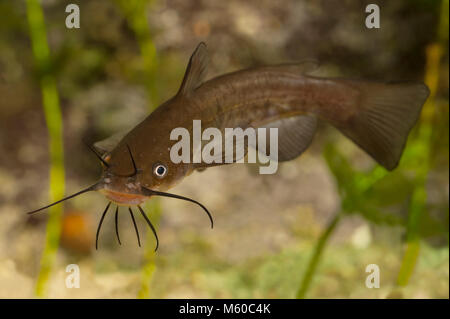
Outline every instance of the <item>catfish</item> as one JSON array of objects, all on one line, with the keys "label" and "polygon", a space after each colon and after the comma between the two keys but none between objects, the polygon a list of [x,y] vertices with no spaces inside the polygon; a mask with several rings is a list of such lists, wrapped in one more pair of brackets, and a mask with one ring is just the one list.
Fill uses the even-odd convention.
[{"label": "catfish", "polygon": [[[392,170],[397,167],[411,130],[418,120],[423,106],[429,94],[428,86],[419,82],[386,82],[336,78],[317,77],[309,74],[318,67],[314,61],[249,68],[226,74],[207,80],[208,56],[206,44],[202,42],[197,46],[190,59],[181,86],[176,94],[160,106],[141,122],[125,134],[118,134],[91,147],[101,162],[103,170],[100,180],[91,186],[63,199],[28,213],[35,213],[89,191],[99,191],[110,201],[102,215],[97,229],[96,248],[98,247],[98,237],[103,220],[112,202],[119,206],[127,207],[133,222],[140,246],[139,234],[132,208],[136,206],[155,235],[157,250],[159,242],[155,229],[140,205],[153,196],[164,196],[192,202],[200,206],[207,214],[213,228],[213,219],[206,207],[194,199],[165,192],[193,172],[221,164],[213,163],[174,163],[170,157],[170,150],[176,141],[170,139],[171,130],[182,126],[192,133],[193,120],[201,120],[204,127],[215,127],[222,131],[226,128],[278,128],[278,162],[288,161],[299,157],[310,145],[317,129],[317,122],[321,120],[329,123],[351,140],[387,170]],[[115,213],[116,233],[120,243],[117,225],[118,206]]]}]

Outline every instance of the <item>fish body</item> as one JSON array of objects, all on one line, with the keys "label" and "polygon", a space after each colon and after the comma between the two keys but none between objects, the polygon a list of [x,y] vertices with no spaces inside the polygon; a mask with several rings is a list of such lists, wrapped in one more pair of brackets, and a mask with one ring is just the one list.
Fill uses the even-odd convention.
[{"label": "fish body", "polygon": [[[387,83],[335,78],[319,78],[308,74],[315,69],[315,63],[309,62],[252,68],[227,74],[205,81],[206,65],[206,46],[200,45],[191,58],[181,89],[175,96],[159,107],[125,136],[106,156],[110,169],[106,171],[110,181],[104,185],[106,196],[110,191],[126,195],[135,193],[140,199],[145,200],[139,192],[141,186],[156,190],[167,190],[196,169],[209,167],[205,164],[191,163],[173,163],[170,158],[170,149],[175,142],[169,138],[173,128],[184,127],[192,134],[193,120],[201,120],[203,127],[215,127],[222,131],[226,128],[275,127],[279,128],[279,161],[290,160],[300,155],[309,145],[313,137],[318,119],[330,123],[351,139],[387,169],[392,170],[397,166],[409,132],[418,119],[422,106],[428,95],[428,89],[424,84],[411,82]],[[116,175],[123,175],[132,170],[130,156],[127,147],[131,149],[141,173],[128,182]],[[158,163],[167,167],[167,174],[162,178],[155,177],[154,168]],[[121,199],[114,195],[109,198],[121,204]],[[125,204],[132,203],[124,199]]]}]

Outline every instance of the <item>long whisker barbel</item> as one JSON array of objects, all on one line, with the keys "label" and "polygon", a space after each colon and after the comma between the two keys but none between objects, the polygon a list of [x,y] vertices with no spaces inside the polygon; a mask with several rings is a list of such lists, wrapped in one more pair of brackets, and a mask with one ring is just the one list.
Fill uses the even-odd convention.
[{"label": "long whisker barbel", "polygon": [[146,195],[151,196],[160,196],[174,198],[183,200],[191,202],[196,204],[200,206],[205,212],[208,216],[210,220],[211,226],[212,229],[214,225],[213,218],[213,217],[205,206],[199,202],[193,199],[179,195],[164,192],[152,190],[148,188],[144,187],[141,188],[146,192]]},{"label": "long whisker barbel", "polygon": [[156,252],[159,246],[159,240],[156,231],[155,227],[153,225],[149,219],[146,215],[141,206],[139,205],[137,206],[141,213],[144,218],[151,229],[154,235],[156,240],[156,244],[155,251]]},{"label": "long whisker barbel", "polygon": [[118,216],[119,206],[116,207],[115,216],[115,227],[116,235],[119,245],[121,245],[120,236],[119,237],[118,222]]},{"label": "long whisker barbel", "polygon": [[139,247],[141,247],[140,240],[139,232],[138,229],[134,216],[133,212],[130,206],[129,208],[129,212],[132,219],[132,220],[136,233]]},{"label": "long whisker barbel", "polygon": [[96,251],[98,248],[98,240],[101,227],[105,216],[111,204],[111,202],[109,202],[104,211],[102,215],[97,229],[96,236],[96,245],[95,243]]},{"label": "long whisker barbel", "polygon": [[94,191],[98,189],[99,185],[99,183],[95,183],[97,184],[92,185],[87,188],[69,196],[50,204],[41,208],[29,212],[26,214],[32,214],[36,213],[45,209],[53,206],[67,200],[77,196],[90,191]]},{"label": "long whisker barbel", "polygon": [[[156,240],[156,244],[155,251],[157,251],[159,244],[159,239],[156,232],[155,228],[149,219],[140,205],[137,206],[137,207],[149,226],[152,231],[154,235]],[[101,228],[105,217],[112,202],[109,202],[102,214],[99,222],[96,234],[96,245],[95,243],[96,251],[98,248],[98,241]],[[137,225],[132,209],[129,206],[129,211],[136,233],[139,247],[141,247],[139,231]],[[118,226],[118,216],[119,208],[120,207],[116,206],[115,215],[115,228],[117,239],[120,246],[121,244]]]}]

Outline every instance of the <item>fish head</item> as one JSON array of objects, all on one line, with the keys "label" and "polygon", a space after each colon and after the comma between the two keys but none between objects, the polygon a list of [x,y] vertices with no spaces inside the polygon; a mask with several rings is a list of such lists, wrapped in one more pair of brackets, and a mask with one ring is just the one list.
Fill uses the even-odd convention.
[{"label": "fish head", "polygon": [[182,126],[185,116],[184,112],[179,112],[180,106],[184,106],[189,96],[201,83],[206,73],[207,57],[206,47],[205,43],[200,43],[192,55],[185,74],[182,85],[177,95],[164,103],[153,112],[142,122],[124,135],[120,132],[105,140],[96,143],[92,146],[88,145],[100,160],[103,168],[100,180],[96,183],[76,193],[38,209],[28,212],[28,214],[33,214],[85,193],[95,191],[102,193],[110,202],[102,215],[103,217],[112,202],[122,206],[128,206],[131,214],[131,206],[137,206],[142,211],[141,204],[153,196],[160,196],[174,198],[194,203],[201,207],[207,214],[213,228],[213,220],[211,215],[204,205],[193,199],[179,195],[163,192],[172,187],[193,171],[192,163],[176,163],[170,159],[170,152],[172,145],[177,142],[170,139],[171,133],[175,123],[180,123],[174,127]]},{"label": "fish head", "polygon": [[180,163],[174,163],[170,158],[170,147],[173,142],[168,137],[156,139],[151,144],[151,149],[146,145],[139,145],[140,139],[132,140],[124,139],[112,152],[104,157],[105,163],[98,190],[110,200],[120,205],[136,205],[142,203],[152,196],[155,191],[164,191],[173,187],[187,175],[192,171],[190,164]]}]

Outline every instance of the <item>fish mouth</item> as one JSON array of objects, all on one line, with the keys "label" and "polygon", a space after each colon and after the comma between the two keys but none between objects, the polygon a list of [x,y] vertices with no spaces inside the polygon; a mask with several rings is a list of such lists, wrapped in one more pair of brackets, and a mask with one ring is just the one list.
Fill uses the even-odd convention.
[{"label": "fish mouth", "polygon": [[139,194],[127,193],[110,190],[106,189],[103,189],[99,191],[106,196],[109,200],[117,204],[122,206],[139,205],[146,201],[146,200],[150,197],[145,195]]}]

